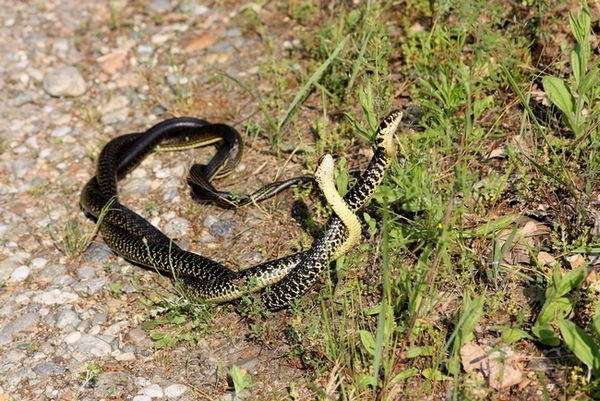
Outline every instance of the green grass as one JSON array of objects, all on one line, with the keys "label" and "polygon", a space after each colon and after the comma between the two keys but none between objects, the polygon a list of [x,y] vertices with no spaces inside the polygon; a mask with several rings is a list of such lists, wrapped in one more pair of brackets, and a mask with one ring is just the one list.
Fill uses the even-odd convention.
[{"label": "green grass", "polygon": [[[252,100],[257,112],[245,123],[254,139],[264,138],[275,153],[287,152],[300,146],[310,167],[324,151],[343,154],[349,164],[357,154],[352,145],[367,146],[380,119],[394,107],[406,108],[406,122],[398,136],[398,158],[371,204],[360,214],[365,220],[365,236],[357,250],[338,260],[314,292],[291,305],[283,333],[290,350],[282,361],[300,360],[306,369],[306,380],[293,383],[288,394],[293,400],[296,388],[310,388],[315,399],[366,400],[421,399],[432,394],[457,399],[499,399],[503,393],[486,384],[477,384],[461,365],[460,353],[466,343],[492,340],[497,348],[511,347],[527,358],[540,359],[549,354],[548,346],[560,347],[563,358],[552,360],[550,372],[536,375],[539,392],[549,399],[570,399],[580,393],[598,394],[598,337],[596,296],[585,278],[590,269],[569,264],[572,256],[596,253],[599,247],[590,206],[596,193],[600,158],[598,154],[598,61],[590,43],[591,23],[586,13],[569,15],[559,4],[532,1],[515,4],[498,1],[438,2],[411,0],[404,2],[360,2],[355,6],[339,5],[325,10],[318,2],[308,1],[281,3],[275,12],[285,15],[297,30],[301,45],[284,54],[271,42],[270,54],[260,67],[260,79],[272,83],[271,93],[261,93],[252,82],[216,73],[213,82],[237,90]],[[207,325],[205,309],[148,303],[156,323],[146,328],[170,327],[174,330],[153,335],[163,348],[181,341],[195,341],[186,329],[203,330]],[[267,344],[281,339],[269,336],[280,332],[271,314],[263,314],[251,300],[245,300],[235,309],[246,322],[250,340]],[[177,87],[173,100],[159,96],[166,108],[185,115],[192,107],[193,87]],[[250,10],[253,17],[244,21],[244,31],[268,33],[270,28]],[[557,259],[556,266],[545,266],[538,256],[542,250]],[[529,235],[524,225],[531,221],[548,232]],[[353,180],[340,167],[337,184],[351,185]],[[247,387],[251,378],[237,372],[238,388]],[[534,295],[522,302],[516,295],[526,289]],[[588,381],[586,364],[593,367]]]},{"label": "green grass", "polygon": [[[105,205],[91,231],[85,225],[82,221],[83,216],[79,215],[75,217],[70,217],[70,212],[69,207],[66,206],[66,213],[69,217],[66,222],[62,234],[62,238],[55,238],[55,233],[50,230],[50,234],[56,241],[62,245],[62,251],[65,255],[77,257],[82,255],[84,251],[88,248],[98,233],[102,220],[111,208],[114,202],[111,198],[111,201]],[[49,217],[49,210],[46,211]]]}]

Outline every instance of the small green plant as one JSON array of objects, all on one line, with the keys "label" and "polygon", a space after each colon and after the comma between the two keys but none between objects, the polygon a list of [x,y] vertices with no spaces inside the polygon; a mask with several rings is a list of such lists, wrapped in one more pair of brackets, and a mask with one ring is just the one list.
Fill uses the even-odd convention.
[{"label": "small green plant", "polygon": [[237,365],[232,365],[229,375],[231,379],[233,385],[233,389],[237,397],[243,397],[244,391],[250,388],[254,385],[252,382],[252,378],[249,373],[243,370]]},{"label": "small green plant", "polygon": [[[210,332],[212,317],[209,312],[211,305],[191,295],[180,281],[171,260],[169,261],[171,272],[175,281],[174,286],[175,296],[157,297],[153,300],[141,297],[140,302],[149,309],[142,322],[142,328],[149,333],[151,338],[156,341],[155,345],[156,349],[170,348],[183,341],[193,344]],[[152,252],[145,237],[142,241],[148,253],[149,261],[153,261]],[[169,331],[154,331],[161,326]],[[159,275],[161,270],[155,269]],[[169,246],[173,245],[172,241]]]},{"label": "small green plant", "polygon": [[548,277],[548,285],[542,297],[541,301],[542,307],[532,327],[530,332],[522,328],[524,318],[522,314],[518,312],[516,325],[509,327],[498,327],[502,332],[502,338],[505,343],[511,344],[522,339],[536,340],[545,345],[550,346],[559,346],[562,342],[556,331],[557,324],[560,327],[560,322],[570,315],[575,304],[575,300],[570,293],[577,289],[581,283],[590,272],[590,267],[581,267],[573,270],[563,275],[560,267],[557,262],[552,268],[550,277]]},{"label": "small green plant", "polygon": [[549,284],[544,294],[542,302],[542,308],[532,328],[532,333],[542,344],[552,346],[557,346],[561,343],[560,339],[557,335],[553,325],[557,322],[565,318],[572,312],[574,304],[574,299],[568,294],[578,288],[581,283],[590,272],[590,266],[577,268],[563,275],[559,266],[556,263],[552,268],[552,274],[549,280]]},{"label": "small green plant", "polygon": [[7,151],[10,150],[10,146],[8,141],[4,139],[0,139],[0,155],[1,155]]},{"label": "small green plant", "polygon": [[[596,380],[600,380],[600,303],[597,304],[590,326],[591,335],[572,321],[563,319],[558,319],[558,325],[566,346],[578,359],[586,365]],[[596,390],[600,394],[600,387]]]},{"label": "small green plant", "polygon": [[121,28],[120,21],[120,12],[123,10],[119,10],[119,5],[117,0],[110,0],[109,7],[110,12],[109,17],[109,26],[112,31],[117,31]]},{"label": "small green plant", "polygon": [[35,183],[27,190],[27,193],[32,196],[39,197],[45,196],[44,195],[48,189],[48,182],[47,180],[43,180]]},{"label": "small green plant", "polygon": [[[248,339],[257,342],[261,342],[266,338],[268,327],[268,319],[271,315],[270,311],[266,310],[260,301],[260,298],[252,295],[253,294],[249,294],[242,297],[236,308],[237,313],[246,320],[249,330]],[[252,283],[249,287],[249,292],[253,285]]]},{"label": "small green plant", "polygon": [[65,224],[64,234],[62,240],[63,250],[66,255],[72,255],[76,256],[81,254],[89,245],[95,234],[93,235],[83,230],[82,224],[79,218],[68,218]]},{"label": "small green plant", "polygon": [[157,350],[167,348],[172,348],[180,342],[187,342],[194,344],[211,331],[212,317],[209,311],[211,306],[198,300],[192,300],[187,296],[180,294],[176,298],[167,297],[150,300],[146,298],[141,298],[140,301],[148,310],[145,314],[142,323],[142,329],[149,333],[151,338],[155,341],[155,347]]},{"label": "small green plant", "polygon": [[[589,138],[586,143],[594,143],[598,135],[598,129],[597,118],[600,111],[597,100],[600,95],[600,87],[599,83],[600,67],[597,62],[593,62],[593,67],[589,68],[592,51],[590,42],[591,22],[590,12],[587,4],[584,0],[582,9],[576,16],[569,12],[569,21],[572,33],[576,41],[575,46],[571,53],[571,63],[572,71],[567,81],[550,75],[544,77],[542,81],[545,92],[552,103],[562,111],[563,122],[575,135],[575,145],[579,145],[581,141]],[[585,108],[589,109],[584,113]]]},{"label": "small green plant", "polygon": [[102,113],[98,109],[90,107],[84,102],[78,99],[76,102],[77,107],[79,110],[79,115],[82,120],[88,127],[96,129],[100,129],[102,124],[101,121],[102,117]]},{"label": "small green plant", "polygon": [[[461,365],[460,362],[460,350],[466,344],[474,339],[473,333],[483,314],[483,308],[485,299],[485,295],[480,295],[472,299],[468,294],[465,294],[463,301],[463,307],[461,313],[458,317],[455,329],[448,340],[442,354],[445,354],[446,349],[451,347],[449,359],[446,362],[446,369],[448,373],[454,376],[455,390],[457,390],[460,382]],[[433,375],[429,379],[439,378],[443,377],[442,372],[437,372],[432,368],[429,373]],[[458,399],[458,391],[453,392],[454,399]]]},{"label": "small green plant", "polygon": [[123,284],[120,282],[110,282],[108,283],[109,291],[110,292],[112,297],[118,299],[120,296],[123,288]]},{"label": "small green plant", "polygon": [[[81,224],[80,217],[66,220],[64,231],[62,239],[63,251],[66,255],[77,256],[81,255],[89,246],[97,234],[102,221],[111,208],[115,200],[113,197],[102,209],[92,231],[85,231]],[[66,207],[68,217],[69,214],[69,208]],[[48,207],[45,212],[50,215]],[[51,233],[54,239],[54,233]]]},{"label": "small green plant", "polygon": [[97,363],[92,362],[88,362],[85,366],[85,370],[79,373],[78,378],[82,383],[78,389],[73,390],[72,398],[77,399],[79,398],[84,389],[91,387],[98,381],[101,368]]},{"label": "small green plant", "polygon": [[146,207],[147,212],[151,214],[155,212],[158,208],[158,207],[157,203],[153,202],[149,202]]}]

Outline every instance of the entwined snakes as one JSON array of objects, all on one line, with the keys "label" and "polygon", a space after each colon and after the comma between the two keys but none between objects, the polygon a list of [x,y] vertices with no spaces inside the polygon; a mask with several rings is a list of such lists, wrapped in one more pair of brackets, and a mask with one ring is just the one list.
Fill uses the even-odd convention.
[{"label": "entwined snakes", "polygon": [[237,206],[262,201],[297,183],[310,181],[312,177],[298,177],[269,184],[250,195],[240,195],[215,190],[210,181],[228,174],[239,162],[242,152],[242,143],[239,133],[225,124],[212,124],[193,118],[174,118],[157,124],[144,133],[135,133],[116,137],[104,147],[98,159],[96,174],[83,188],[80,200],[83,209],[98,220],[99,230],[109,247],[129,261],[175,275],[190,293],[211,302],[220,303],[234,300],[248,293],[262,290],[261,299],[265,307],[272,309],[283,308],[313,285],[329,263],[346,253],[360,238],[360,225],[354,213],[367,202],[381,182],[395,152],[393,137],[402,117],[400,111],[394,111],[383,120],[378,128],[375,140],[377,149],[369,165],[353,188],[341,200],[330,177],[333,163],[330,156],[324,156],[316,176],[320,187],[333,207],[335,213],[327,222],[325,231],[316,239],[310,249],[285,257],[267,262],[236,272],[208,258],[185,251],[146,220],[117,201],[117,181],[135,168],[156,147],[172,150],[188,149],[213,143],[222,143],[217,152],[207,165],[193,165],[188,180],[193,192],[200,198],[209,199],[225,206]]}]

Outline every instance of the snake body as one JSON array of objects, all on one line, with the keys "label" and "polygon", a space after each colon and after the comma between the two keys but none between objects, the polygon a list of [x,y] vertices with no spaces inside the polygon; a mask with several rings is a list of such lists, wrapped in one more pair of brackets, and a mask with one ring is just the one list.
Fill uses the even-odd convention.
[{"label": "snake body", "polygon": [[[300,257],[297,263],[284,278],[268,288],[262,298],[264,303],[274,309],[280,309],[286,307],[290,301],[305,293],[318,279],[323,271],[330,263],[346,253],[353,244],[346,241],[348,233],[340,216],[334,214],[329,218],[324,231],[313,243],[311,249],[292,256]],[[402,113],[396,110],[390,113],[380,124],[377,130],[375,138],[376,150],[368,166],[353,187],[344,195],[343,199],[349,212],[354,213],[365,205],[382,182],[386,172],[392,162],[396,149],[394,142],[394,135],[402,119]]]},{"label": "snake body", "polygon": [[[401,118],[401,113],[393,112],[380,124],[376,137],[377,150],[371,162],[355,186],[342,199],[328,199],[343,217],[332,215],[324,231],[308,250],[258,265],[236,272],[208,258],[185,251],[146,220],[118,202],[117,181],[131,171],[157,146],[174,150],[185,149],[210,143],[225,142],[207,165],[196,167],[196,173],[189,178],[193,191],[225,205],[246,204],[263,200],[296,183],[309,181],[310,177],[300,177],[267,185],[251,195],[238,196],[216,190],[209,181],[228,173],[238,163],[242,149],[241,140],[232,133],[233,128],[222,124],[210,124],[205,121],[191,118],[178,118],[159,123],[144,133],[129,134],[115,138],[106,145],[99,156],[96,174],[83,188],[80,199],[82,208],[98,220],[99,230],[107,244],[118,254],[134,263],[175,274],[190,293],[211,302],[220,303],[238,298],[248,293],[268,288],[262,295],[262,301],[268,309],[279,309],[288,305],[291,300],[300,296],[316,281],[323,270],[330,262],[348,251],[357,240],[355,212],[366,203],[382,180],[395,152],[393,137]],[[349,231],[345,223],[355,226]]]}]

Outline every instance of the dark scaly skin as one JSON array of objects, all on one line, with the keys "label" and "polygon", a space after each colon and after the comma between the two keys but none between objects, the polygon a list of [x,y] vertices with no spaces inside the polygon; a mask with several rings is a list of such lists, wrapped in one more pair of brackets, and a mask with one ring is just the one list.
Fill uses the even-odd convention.
[{"label": "dark scaly skin", "polygon": [[[105,146],[99,157],[97,173],[86,185],[81,194],[81,206],[100,221],[100,231],[106,243],[117,253],[126,259],[141,265],[154,268],[167,273],[174,273],[183,278],[193,277],[195,282],[194,291],[197,295],[214,302],[223,302],[238,298],[247,292],[248,285],[246,278],[249,272],[235,272],[212,260],[199,255],[183,251],[165,235],[146,220],[118,202],[117,191],[117,180],[133,169],[158,145],[170,147],[191,148],[184,143],[196,135],[212,135],[214,131],[225,132],[224,137],[234,151],[230,152],[218,152],[204,170],[210,170],[210,174],[205,177],[206,183],[219,172],[221,164],[224,160],[228,169],[233,168],[239,159],[238,155],[241,150],[241,141],[232,142],[230,132],[232,128],[221,125],[210,125],[204,121],[190,118],[168,120],[158,124],[145,133],[137,133],[125,135],[115,138]],[[277,280],[288,271],[282,269],[282,264],[278,264],[269,269],[256,269],[251,281],[257,281],[256,291]],[[291,180],[277,183],[279,191],[274,190],[272,184],[266,187],[267,191],[256,191],[262,194],[253,202],[263,200],[300,181],[296,178]],[[111,206],[103,213],[106,204]],[[214,162],[220,156],[221,160]]]},{"label": "dark scaly skin", "polygon": [[[302,295],[312,286],[329,263],[340,256],[337,251],[344,242],[347,235],[346,229],[341,219],[335,215],[331,216],[323,233],[315,241],[310,249],[280,259],[272,260],[239,272],[234,271],[210,259],[182,250],[171,240],[147,221],[117,201],[117,180],[137,166],[155,146],[170,141],[177,142],[197,129],[204,130],[207,123],[197,119],[172,119],[152,127],[147,134],[133,134],[117,138],[107,144],[100,156],[97,175],[86,184],[81,195],[81,206],[96,218],[102,217],[99,230],[108,245],[117,253],[130,261],[168,273],[174,273],[193,295],[218,303],[230,301],[246,294],[269,287],[262,295],[262,302],[268,309],[280,309],[288,305],[290,301]],[[400,121],[401,113],[395,110],[380,125],[376,138],[377,150],[367,169],[354,187],[343,197],[351,212],[355,212],[367,202],[381,182],[394,154],[393,135]],[[112,202],[110,209],[103,215],[103,208]],[[221,167],[213,168],[211,175],[216,175]],[[144,135],[152,136],[152,140],[144,142]],[[236,160],[235,155],[228,160]]]},{"label": "dark scaly skin", "polygon": [[[273,309],[281,309],[288,305],[291,300],[303,294],[316,282],[323,271],[331,262],[341,255],[336,255],[338,247],[345,241],[347,233],[343,223],[339,217],[335,214],[330,217],[325,230],[315,241],[312,246],[304,255],[302,259],[294,269],[282,280],[270,287],[263,296],[263,302]],[[401,111],[393,111],[380,123],[375,140],[377,147],[376,151],[369,165],[359,180],[348,192],[343,198],[350,210],[355,212],[365,205],[383,180],[386,171],[391,164],[395,153],[395,147],[393,141],[393,136],[400,122],[402,115]]]}]

